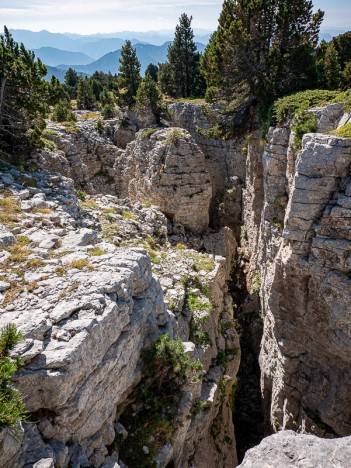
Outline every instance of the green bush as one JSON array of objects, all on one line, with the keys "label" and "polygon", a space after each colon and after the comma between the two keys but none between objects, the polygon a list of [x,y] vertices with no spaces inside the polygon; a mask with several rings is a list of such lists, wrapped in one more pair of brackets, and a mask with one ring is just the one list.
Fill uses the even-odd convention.
[{"label": "green bush", "polygon": [[15,325],[10,324],[1,329],[0,334],[0,430],[7,428],[16,431],[20,422],[26,419],[27,415],[22,397],[18,390],[13,386],[12,377],[19,368],[21,364],[19,360],[10,356],[10,352],[23,338],[22,334],[17,331]]},{"label": "green bush", "polygon": [[54,122],[76,122],[77,118],[75,114],[73,113],[70,102],[66,101],[61,101],[55,106],[52,118]]},{"label": "green bush", "polygon": [[294,132],[294,144],[295,148],[300,148],[304,134],[309,133],[315,133],[317,129],[318,123],[317,117],[313,113],[306,111],[298,111],[294,116],[292,123],[292,128]]},{"label": "green bush", "polygon": [[114,118],[116,114],[115,111],[114,107],[110,104],[105,104],[107,105],[104,105],[101,112],[104,119],[110,119]]},{"label": "green bush", "polygon": [[97,120],[96,125],[95,127],[98,133],[101,134],[104,132],[104,124],[101,119]]},{"label": "green bush", "polygon": [[143,360],[146,366],[145,371],[146,375],[156,379],[157,389],[160,390],[162,386],[168,388],[169,390],[176,391],[187,381],[189,373],[198,371],[202,369],[202,364],[198,361],[192,361],[186,352],[183,343],[179,340],[174,340],[169,338],[168,334],[164,334],[156,344],[143,353]]},{"label": "green bush", "polygon": [[77,196],[80,200],[84,202],[86,200],[87,194],[85,191],[81,190],[77,190]]},{"label": "green bush", "polygon": [[284,97],[274,102],[272,113],[272,124],[284,123],[289,118],[293,118],[296,112],[306,110],[313,107],[326,105],[329,102],[335,101],[340,93],[338,91],[324,90],[320,90],[309,90],[295,93]]},{"label": "green bush", "polygon": [[[156,468],[155,458],[166,442],[170,442],[179,425],[176,415],[177,406],[181,397],[181,387],[189,378],[192,373],[199,373],[204,369],[199,361],[192,361],[185,351],[183,342],[169,338],[168,334],[163,334],[160,339],[141,354],[144,362],[143,378],[138,386],[129,397],[127,406],[120,412],[121,416],[119,420],[128,432],[127,438],[120,444],[116,443],[113,449],[119,451],[122,458],[129,466],[141,468]],[[147,454],[144,450],[145,445],[149,449]]]},{"label": "green bush", "polygon": [[155,128],[151,127],[152,128],[147,128],[143,130],[142,130],[141,134],[142,138],[146,139],[146,138],[150,139],[151,136],[159,130],[159,128]]}]

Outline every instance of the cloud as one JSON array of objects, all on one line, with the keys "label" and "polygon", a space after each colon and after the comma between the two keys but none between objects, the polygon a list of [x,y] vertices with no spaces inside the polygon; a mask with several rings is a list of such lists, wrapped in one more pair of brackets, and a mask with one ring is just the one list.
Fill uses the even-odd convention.
[{"label": "cloud", "polygon": [[[198,28],[215,29],[221,8],[223,2],[215,0],[102,0],[1,0],[0,17],[9,28],[23,28],[35,30],[46,29],[56,32],[68,31],[82,33],[110,32],[120,30],[140,30],[159,29],[162,17],[162,28],[174,28],[181,13],[185,12],[194,16],[193,26]],[[351,17],[351,6],[349,0],[315,0],[314,4],[327,12],[324,26],[346,26]]]}]

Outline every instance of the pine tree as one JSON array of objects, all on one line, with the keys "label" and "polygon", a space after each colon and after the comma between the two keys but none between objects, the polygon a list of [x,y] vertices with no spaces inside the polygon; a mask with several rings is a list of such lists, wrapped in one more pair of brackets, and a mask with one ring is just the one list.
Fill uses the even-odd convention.
[{"label": "pine tree", "polygon": [[345,67],[342,73],[342,78],[343,88],[346,89],[351,88],[351,59],[350,61],[346,63]]},{"label": "pine tree", "polygon": [[71,99],[76,99],[77,97],[77,90],[79,81],[79,77],[77,73],[74,69],[70,68],[69,67],[65,74],[64,83],[68,93],[69,94]]},{"label": "pine tree", "polygon": [[31,134],[40,135],[42,129],[45,124],[43,120],[47,112],[48,86],[43,79],[47,72],[46,68],[39,59],[35,59],[34,53],[26,50],[23,44],[19,45],[13,39],[6,26],[3,33],[0,37],[0,147],[10,152],[25,151],[31,142]]},{"label": "pine tree", "polygon": [[184,12],[179,19],[179,23],[176,27],[174,41],[169,47],[167,56],[169,65],[168,73],[160,76],[165,80],[161,87],[170,89],[168,82],[173,80],[174,91],[171,95],[178,97],[197,97],[202,90],[199,90],[200,77],[200,69],[199,65],[200,59],[200,55],[197,51],[196,45],[194,41],[194,34],[191,27],[192,17],[188,17]]},{"label": "pine tree", "polygon": [[326,50],[324,61],[324,68],[326,80],[327,85],[328,89],[339,89],[341,82],[341,67],[339,61],[339,56],[333,41],[331,41]]},{"label": "pine tree", "polygon": [[137,92],[136,101],[138,105],[141,109],[146,111],[150,110],[154,116],[157,124],[159,125],[162,111],[162,96],[160,91],[157,85],[153,79],[149,74],[146,74],[139,87]]},{"label": "pine tree", "polygon": [[147,67],[145,71],[145,77],[148,73],[150,75],[152,79],[156,82],[158,82],[158,74],[159,68],[157,65],[150,63]]},{"label": "pine tree", "polygon": [[48,90],[48,94],[49,98],[48,101],[50,105],[55,105],[62,101],[69,101],[69,95],[62,84],[59,81],[55,76],[52,76],[52,77],[49,84]]},{"label": "pine tree", "polygon": [[92,89],[91,82],[86,78],[82,79],[80,79],[78,83],[77,100],[77,105],[78,109],[82,109],[89,110],[93,109],[95,104],[95,97]]},{"label": "pine tree", "polygon": [[10,351],[23,339],[23,335],[18,331],[14,325],[9,324],[0,330],[0,431],[4,429],[8,428],[15,432],[19,430],[19,422],[27,420],[27,414],[22,396],[14,386],[12,379],[13,376],[20,366],[20,360],[10,357]]},{"label": "pine tree", "polygon": [[121,56],[119,60],[120,64],[119,69],[119,78],[121,86],[126,89],[122,96],[122,103],[130,106],[135,103],[135,98],[138,88],[140,84],[141,80],[140,72],[141,66],[136,53],[136,49],[132,47],[131,41],[127,40],[122,48],[121,52]]},{"label": "pine tree", "polygon": [[283,94],[300,89],[316,86],[317,75],[314,57],[314,50],[317,44],[319,29],[324,14],[319,10],[314,14],[312,1],[302,0],[287,1],[283,0],[225,0],[219,20],[219,27],[212,37],[205,51],[202,63],[202,68],[209,88],[213,95],[232,99],[237,94],[245,95],[247,102],[268,102]]}]

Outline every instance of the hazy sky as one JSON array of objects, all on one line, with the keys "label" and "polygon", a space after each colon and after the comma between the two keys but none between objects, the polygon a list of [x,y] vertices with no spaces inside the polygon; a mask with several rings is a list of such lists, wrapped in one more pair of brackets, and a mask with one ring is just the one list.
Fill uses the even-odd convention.
[{"label": "hazy sky", "polygon": [[[221,9],[222,1],[206,0],[0,0],[0,14],[1,22],[14,29],[30,29],[36,31],[44,29],[54,32],[72,32],[86,34],[101,32],[105,33],[124,30],[145,31],[150,30],[173,29],[177,23],[179,16],[183,11],[194,16],[193,27],[214,30],[216,26],[218,17]],[[346,28],[351,29],[351,0],[315,0],[314,5],[326,11],[324,27]]]}]

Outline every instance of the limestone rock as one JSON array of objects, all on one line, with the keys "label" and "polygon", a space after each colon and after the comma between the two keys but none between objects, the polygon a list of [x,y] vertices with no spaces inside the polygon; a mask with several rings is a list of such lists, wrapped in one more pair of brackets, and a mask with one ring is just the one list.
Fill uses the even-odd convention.
[{"label": "limestone rock", "polygon": [[128,162],[125,176],[128,181],[128,194],[130,198],[140,200],[149,200],[158,205],[163,213],[175,222],[179,222],[188,229],[196,233],[201,233],[207,229],[209,222],[209,208],[212,191],[203,153],[186,131],[179,129],[166,129],[157,131],[149,138],[144,136],[143,132],[139,133],[135,141],[128,146],[126,156]]},{"label": "limestone rock", "polygon": [[297,434],[292,431],[280,431],[278,433],[266,438],[256,447],[248,451],[243,462],[238,466],[241,468],[300,468],[311,467],[309,468],[332,466],[343,468],[349,466],[351,457],[351,437],[336,439],[323,439],[309,435]]},{"label": "limestone rock", "polygon": [[5,246],[9,246],[17,243],[17,241],[15,237],[4,225],[0,224],[0,245]]}]

